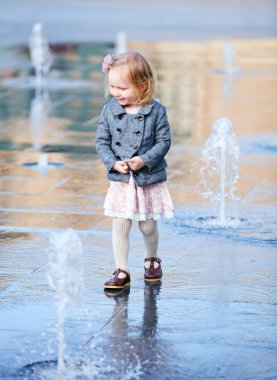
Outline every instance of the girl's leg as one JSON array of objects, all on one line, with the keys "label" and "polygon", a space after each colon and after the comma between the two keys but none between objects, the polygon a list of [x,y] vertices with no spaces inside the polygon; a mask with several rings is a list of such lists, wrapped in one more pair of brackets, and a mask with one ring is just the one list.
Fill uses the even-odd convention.
[{"label": "girl's leg", "polygon": [[157,225],[157,221],[153,219],[148,219],[145,221],[139,221],[139,227],[143,235],[144,240],[146,248],[144,264],[145,272],[144,277],[145,281],[160,281],[162,276],[161,261],[157,256],[158,243],[159,237]]},{"label": "girl's leg", "polygon": [[145,258],[152,258],[157,256],[157,254],[159,235],[157,225],[157,220],[151,219],[147,219],[147,220],[138,222],[139,226],[140,229],[143,235],[144,240],[146,249],[145,254]]},{"label": "girl's leg", "polygon": [[129,273],[128,261],[129,245],[129,234],[132,223],[132,220],[128,219],[120,218],[113,218],[112,227],[112,243],[115,263],[117,268],[119,268]]}]

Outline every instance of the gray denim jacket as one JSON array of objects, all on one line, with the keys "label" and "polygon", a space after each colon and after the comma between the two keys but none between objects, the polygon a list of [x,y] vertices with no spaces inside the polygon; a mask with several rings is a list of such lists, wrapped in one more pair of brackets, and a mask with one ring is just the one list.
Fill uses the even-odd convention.
[{"label": "gray denim jacket", "polygon": [[157,101],[153,100],[150,105],[142,107],[137,114],[127,114],[122,106],[114,98],[103,107],[97,129],[96,144],[96,149],[101,160],[107,168],[107,176],[110,181],[129,182],[130,174],[122,174],[113,169],[113,167],[116,161],[128,159],[138,155],[145,162],[145,166],[141,169],[133,172],[135,183],[140,186],[166,181],[166,170],[167,164],[164,158],[170,147],[171,143],[170,127],[168,121],[165,107]]}]

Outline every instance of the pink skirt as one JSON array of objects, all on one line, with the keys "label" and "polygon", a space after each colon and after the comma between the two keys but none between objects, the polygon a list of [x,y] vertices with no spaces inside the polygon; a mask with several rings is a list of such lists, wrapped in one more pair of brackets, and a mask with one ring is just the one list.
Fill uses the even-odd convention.
[{"label": "pink skirt", "polygon": [[137,186],[134,182],[133,178],[131,175],[129,183],[111,181],[104,204],[104,215],[112,217],[120,217],[139,221],[153,218],[155,220],[160,219],[161,215],[167,218],[172,218],[174,208],[170,194],[165,182],[143,186]]}]

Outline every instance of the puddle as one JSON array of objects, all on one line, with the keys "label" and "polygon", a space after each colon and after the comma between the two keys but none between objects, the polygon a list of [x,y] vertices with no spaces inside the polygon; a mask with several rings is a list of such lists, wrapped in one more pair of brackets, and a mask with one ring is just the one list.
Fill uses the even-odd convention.
[{"label": "puddle", "polygon": [[201,216],[197,217],[193,216],[185,216],[181,214],[177,214],[175,217],[174,225],[181,235],[191,235],[195,236],[208,235],[222,241],[230,241],[234,244],[239,245],[243,244],[249,246],[254,245],[262,247],[267,246],[273,248],[277,246],[277,237],[276,239],[277,224],[272,220],[263,220],[259,222],[251,215],[252,219],[232,217],[226,217],[226,220],[223,224],[217,216]]},{"label": "puddle", "polygon": [[[63,163],[53,162],[49,162],[48,164],[47,162],[46,168],[61,168],[65,166]],[[39,162],[26,162],[28,163],[23,163],[22,166],[32,168],[38,168],[39,166]]]}]

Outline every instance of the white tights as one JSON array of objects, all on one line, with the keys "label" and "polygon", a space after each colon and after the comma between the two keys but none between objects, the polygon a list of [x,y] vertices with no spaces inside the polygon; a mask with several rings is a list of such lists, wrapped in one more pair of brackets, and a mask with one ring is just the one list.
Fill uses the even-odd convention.
[{"label": "white tights", "polygon": [[[119,268],[129,272],[128,262],[129,244],[129,234],[132,223],[132,220],[128,219],[120,218],[113,218],[112,227],[112,243],[115,263],[117,268]],[[157,256],[158,242],[159,237],[157,225],[157,221],[153,219],[146,219],[148,220],[138,222],[139,228],[142,233],[146,249],[145,254],[145,258],[155,257]]]}]

